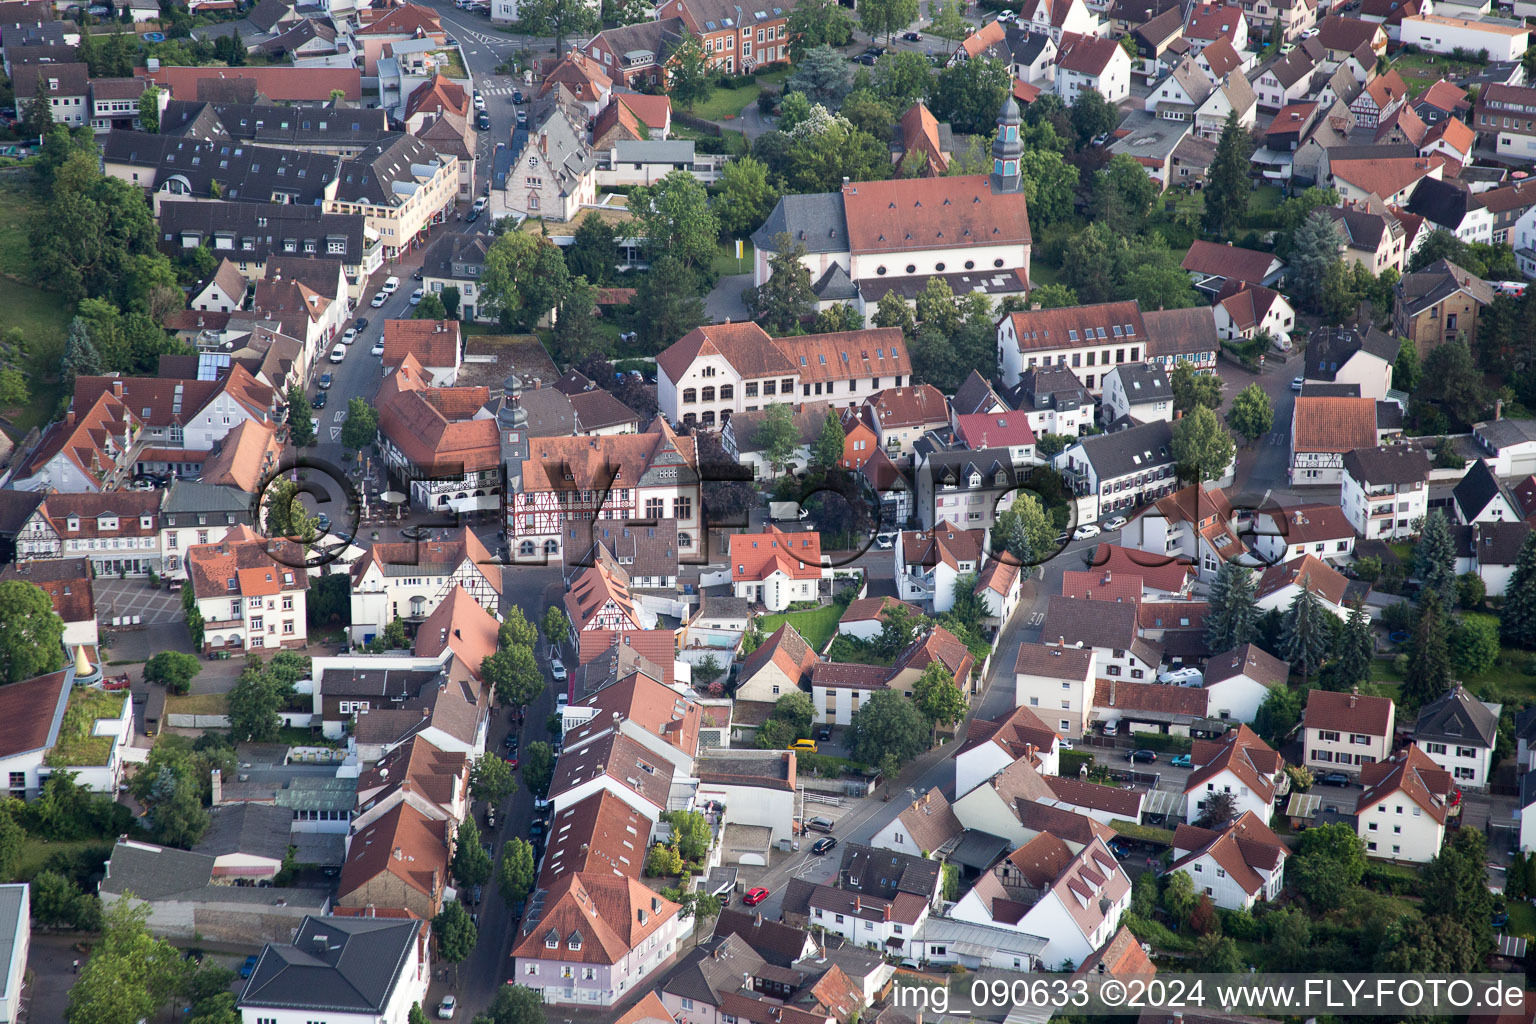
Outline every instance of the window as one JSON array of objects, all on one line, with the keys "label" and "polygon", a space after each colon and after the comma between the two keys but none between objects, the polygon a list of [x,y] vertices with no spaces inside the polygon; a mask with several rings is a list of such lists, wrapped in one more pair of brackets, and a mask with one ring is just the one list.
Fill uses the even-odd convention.
[{"label": "window", "polygon": [[689,388],[683,390],[682,397],[683,404],[690,404],[697,401],[697,389]]}]

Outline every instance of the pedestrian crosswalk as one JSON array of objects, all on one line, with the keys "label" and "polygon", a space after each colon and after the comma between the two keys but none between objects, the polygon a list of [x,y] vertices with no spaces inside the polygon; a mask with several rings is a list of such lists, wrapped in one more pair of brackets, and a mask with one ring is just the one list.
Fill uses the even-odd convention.
[{"label": "pedestrian crosswalk", "polygon": [[485,96],[497,96],[510,95],[519,87],[509,84],[505,85],[492,85],[482,86],[479,91]]}]

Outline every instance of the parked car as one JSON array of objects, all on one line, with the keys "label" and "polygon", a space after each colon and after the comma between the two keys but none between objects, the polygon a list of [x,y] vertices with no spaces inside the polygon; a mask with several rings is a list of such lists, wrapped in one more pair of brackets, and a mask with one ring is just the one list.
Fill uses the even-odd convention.
[{"label": "parked car", "polygon": [[1192,755],[1184,754],[1172,756],[1170,763],[1173,767],[1180,768],[1188,768],[1192,767]]},{"label": "parked car", "polygon": [[899,533],[893,531],[877,533],[875,540],[875,544],[878,549],[885,550],[889,550],[893,548],[896,541],[899,537]]},{"label": "parked car", "polygon": [[355,328],[348,328],[344,333],[342,337],[342,343],[348,345],[352,344],[356,340],[358,333]]},{"label": "parked car", "polygon": [[446,1020],[453,1018],[456,1010],[456,997],[450,993],[444,997],[437,1008],[437,1018]]},{"label": "parked car", "polygon": [[1142,749],[1131,752],[1128,756],[1128,761],[1135,763],[1155,763],[1157,759],[1157,755],[1153,750]]},{"label": "parked car", "polygon": [[1352,781],[1351,777],[1346,773],[1337,771],[1327,772],[1315,776],[1315,783],[1320,785],[1341,786],[1349,786]]},{"label": "parked car", "polygon": [[322,374],[317,382],[317,387],[323,390],[331,387],[333,380],[332,375],[328,372]]},{"label": "parked car", "polygon": [[545,833],[546,829],[545,823],[541,820],[534,820],[529,824],[528,829],[530,836],[535,837],[540,837]]},{"label": "parked car", "polygon": [[527,127],[528,123],[528,116],[526,110],[518,109],[515,116],[517,126],[522,127]]},{"label": "parked car", "polygon": [[[483,108],[477,114],[475,126],[478,131],[488,131],[491,127],[491,121],[487,112]],[[521,112],[519,114],[521,118]]]},{"label": "parked car", "polygon": [[1101,525],[1102,529],[1108,531],[1116,531],[1121,529],[1129,522],[1126,517],[1117,515],[1105,520]]},{"label": "parked car", "polygon": [[392,275],[387,277],[382,286],[382,290],[386,295],[390,295],[397,291],[400,286],[400,281],[398,277]]},{"label": "parked car", "polygon": [[770,895],[770,891],[766,888],[760,887],[754,887],[747,892],[743,899],[743,903],[747,906],[755,906],[761,903]]},{"label": "parked car", "polygon": [[359,332],[367,328],[369,324],[369,319],[360,317],[353,322],[353,328]]},{"label": "parked car", "polygon": [[920,42],[923,40],[923,36],[919,32],[913,31],[908,31],[901,36],[903,40],[911,42]]},{"label": "parked car", "polygon": [[412,292],[408,303],[413,306],[419,305],[424,296],[424,289],[418,288]]},{"label": "parked car", "polygon": [[376,341],[370,350],[370,354],[374,356],[383,357],[385,347],[382,337]]},{"label": "parked car", "polygon": [[827,836],[816,841],[811,848],[812,853],[819,856],[824,855],[837,846],[838,842],[836,837]]},{"label": "parked car", "polygon": [[311,407],[318,410],[326,407],[328,396],[328,392],[324,391],[319,391],[311,401]]},{"label": "parked car", "polygon": [[824,724],[818,728],[816,738],[820,742],[830,741],[832,737],[832,729],[830,725]]},{"label": "parked car", "polygon": [[260,956],[253,954],[246,957],[238,973],[242,979],[249,979]]},{"label": "parked car", "polygon": [[[487,829],[494,829],[496,821],[496,810],[494,805],[487,807],[485,820]],[[479,897],[478,892],[479,888],[477,885],[475,899],[478,903]]]},{"label": "parked car", "polygon": [[557,658],[551,660],[550,665],[551,674],[554,680],[558,682],[564,682],[567,678],[567,671],[561,660]]},{"label": "parked car", "polygon": [[487,197],[482,196],[477,198],[476,199],[472,206],[473,211],[478,212],[482,211],[486,208],[488,201]]},{"label": "parked car", "polygon": [[371,306],[375,308],[382,307],[388,299],[388,294],[382,291],[375,294],[371,301]]},{"label": "parked car", "polygon": [[1085,540],[1097,536],[1100,532],[1099,527],[1093,524],[1084,524],[1077,527],[1073,533],[1073,538],[1077,540]]},{"label": "parked car", "polygon": [[831,819],[821,816],[809,818],[805,823],[804,828],[808,831],[816,831],[830,834],[834,828],[834,823]]},{"label": "parked car", "polygon": [[329,357],[329,361],[333,363],[340,363],[344,361],[346,355],[347,349],[344,344],[337,344],[332,350]]},{"label": "parked car", "polygon": [[1304,376],[1298,376],[1293,378],[1290,385],[1290,389],[1295,392],[1299,392],[1303,389],[1304,381]]},{"label": "parked car", "polygon": [[331,524],[328,514],[321,512],[317,514],[315,522],[318,529],[322,532],[329,531]]}]

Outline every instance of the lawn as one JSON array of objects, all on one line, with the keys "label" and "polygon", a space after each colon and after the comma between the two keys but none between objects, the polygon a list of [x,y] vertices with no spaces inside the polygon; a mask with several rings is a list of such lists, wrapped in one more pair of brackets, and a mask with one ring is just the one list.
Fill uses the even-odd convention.
[{"label": "lawn", "polygon": [[[1507,704],[1519,704],[1536,698],[1536,676],[1526,669],[1536,660],[1532,653],[1511,648],[1503,648],[1494,666],[1487,672],[1465,676],[1462,680],[1480,699]],[[1378,659],[1372,662],[1371,681],[1389,685],[1403,682],[1403,677],[1396,669],[1391,659]],[[1409,653],[1405,644],[1404,653]]]},{"label": "lawn", "polygon": [[1481,65],[1469,62],[1458,62],[1444,56],[1423,53],[1411,54],[1402,53],[1391,61],[1390,68],[1398,71],[1407,86],[1411,96],[1416,97],[1442,77],[1451,78],[1462,76],[1476,71]]},{"label": "lawn", "polygon": [[723,243],[720,247],[711,264],[711,268],[714,273],[721,276],[744,274],[752,271],[755,257],[755,249],[750,241],[742,240],[740,244],[742,255],[740,261],[736,257],[736,245],[734,241]]},{"label": "lawn", "polygon": [[103,844],[101,840],[92,839],[69,841],[46,841],[38,838],[28,837],[23,842],[14,877],[17,880],[28,881],[44,868],[48,861],[57,854],[69,854],[78,852],[90,847]]},{"label": "lawn", "polygon": [[788,68],[782,68],[756,77],[752,82],[732,87],[715,87],[704,101],[698,102],[690,112],[693,116],[713,121],[727,120],[737,118],[749,104],[756,102],[761,88],[782,84],[790,73]]},{"label": "lawn", "polygon": [[760,617],[759,627],[764,637],[770,636],[786,621],[798,632],[812,649],[821,652],[832,639],[844,609],[836,604],[830,604],[807,610]]},{"label": "lawn", "polygon": [[113,692],[78,687],[70,695],[60,728],[58,740],[44,761],[50,766],[95,766],[106,765],[115,737],[94,735],[94,727],[97,720],[118,718],[122,713],[124,703],[128,698],[127,691]]},{"label": "lawn", "polygon": [[207,693],[181,696],[167,696],[166,714],[209,715],[223,715],[227,713],[226,695],[222,693]]},{"label": "lawn", "polygon": [[1536,910],[1526,901],[1508,901],[1506,906],[1509,922],[1507,930],[1510,935],[1523,936],[1530,938],[1536,938]]}]

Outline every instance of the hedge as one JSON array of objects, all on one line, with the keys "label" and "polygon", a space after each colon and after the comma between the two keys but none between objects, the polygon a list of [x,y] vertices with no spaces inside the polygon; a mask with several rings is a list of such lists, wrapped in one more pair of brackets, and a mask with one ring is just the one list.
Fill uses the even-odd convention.
[{"label": "hedge", "polygon": [[1110,823],[1110,827],[1117,833],[1129,839],[1156,843],[1171,846],[1175,835],[1172,830],[1136,823],[1121,819],[1113,819]]},{"label": "hedge", "polygon": [[1136,746],[1160,752],[1187,753],[1192,750],[1192,739],[1188,737],[1157,733],[1145,733],[1139,732],[1131,734]]}]

